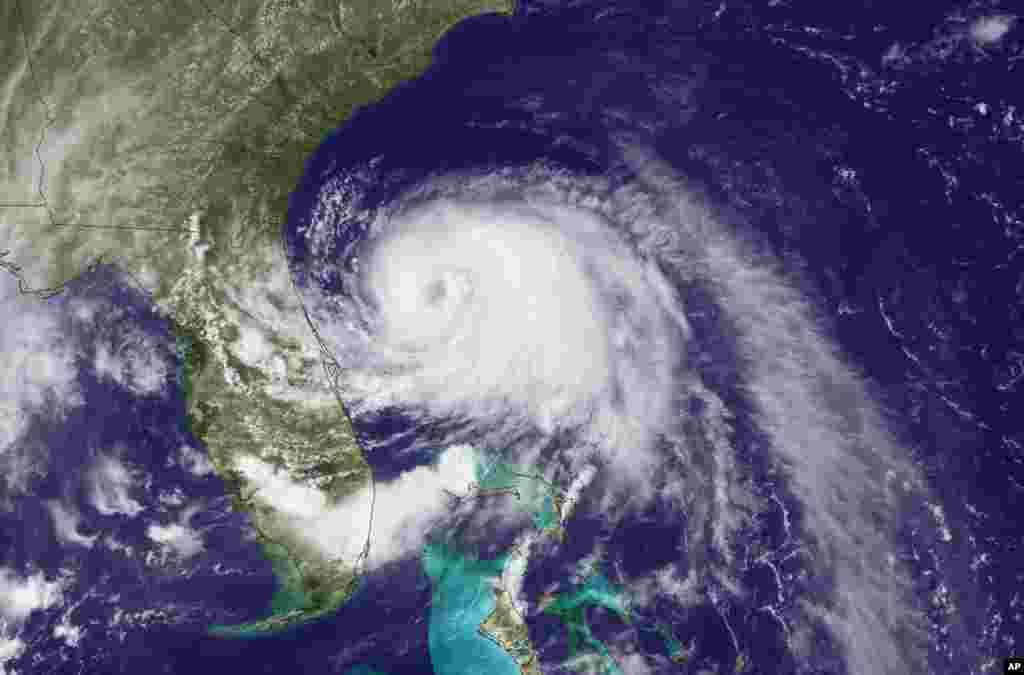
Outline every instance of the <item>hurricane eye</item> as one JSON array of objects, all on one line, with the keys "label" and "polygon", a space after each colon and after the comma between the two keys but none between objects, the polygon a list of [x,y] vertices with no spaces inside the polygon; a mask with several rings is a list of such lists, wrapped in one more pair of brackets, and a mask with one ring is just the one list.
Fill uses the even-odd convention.
[{"label": "hurricane eye", "polygon": [[429,304],[434,306],[442,304],[446,300],[448,293],[447,285],[443,279],[440,279],[428,284],[424,291],[425,300]]}]

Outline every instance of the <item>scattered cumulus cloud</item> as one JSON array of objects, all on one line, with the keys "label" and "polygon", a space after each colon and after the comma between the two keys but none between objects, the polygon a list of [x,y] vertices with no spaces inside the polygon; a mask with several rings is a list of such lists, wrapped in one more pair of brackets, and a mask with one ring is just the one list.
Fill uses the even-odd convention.
[{"label": "scattered cumulus cloud", "polygon": [[65,614],[62,618],[61,622],[54,627],[53,632],[54,638],[63,640],[69,647],[77,647],[81,639],[83,631],[81,627],[71,623],[69,615]]},{"label": "scattered cumulus cloud", "polygon": [[136,553],[134,548],[112,537],[109,536],[104,538],[104,545],[112,551],[119,553],[127,558],[134,558]]},{"label": "scattered cumulus cloud", "polygon": [[99,377],[110,379],[138,395],[152,395],[162,392],[173,369],[168,350],[156,344],[150,336],[140,331],[136,331],[119,340],[101,339],[96,346],[94,367]]},{"label": "scattered cumulus cloud", "polygon": [[163,505],[169,507],[181,507],[185,502],[185,496],[183,492],[180,488],[176,487],[170,491],[161,492],[158,497],[158,501]]},{"label": "scattered cumulus cloud", "polygon": [[50,501],[45,504],[53,520],[57,536],[62,543],[88,547],[92,547],[97,537],[96,535],[86,536],[77,531],[81,516],[74,507],[64,505],[57,501]]},{"label": "scattered cumulus cloud", "polygon": [[162,553],[171,552],[181,559],[189,558],[201,552],[204,547],[201,535],[189,526],[189,521],[197,509],[191,508],[185,510],[177,521],[167,524],[152,523],[147,528],[147,537],[162,548]]},{"label": "scattered cumulus cloud", "polygon": [[993,15],[978,18],[971,26],[971,36],[979,43],[985,45],[995,43],[999,41],[1007,34],[1014,24],[1015,17],[1004,15]]},{"label": "scattered cumulus cloud", "polygon": [[147,536],[153,541],[167,546],[184,558],[191,557],[203,549],[202,539],[196,531],[180,523],[173,523],[166,525],[151,524],[147,529]]},{"label": "scattered cumulus cloud", "polygon": [[268,378],[262,385],[265,393],[278,400],[313,404],[334,402],[333,393],[318,369],[310,371],[305,366],[310,362],[319,362],[321,354],[318,344],[309,333],[299,300],[293,288],[288,265],[278,246],[268,246],[251,250],[248,259],[250,273],[244,282],[223,288],[226,298],[222,311],[237,331],[237,336],[225,345],[241,362],[262,372]]},{"label": "scattered cumulus cloud", "polygon": [[241,324],[239,332],[239,337],[233,346],[234,353],[244,363],[252,367],[258,367],[265,366],[267,362],[273,355],[274,349],[267,337],[265,330],[250,324]]},{"label": "scattered cumulus cloud", "polygon": [[178,462],[181,467],[192,474],[198,477],[205,476],[213,472],[214,469],[208,457],[201,451],[186,445],[182,445],[179,449],[179,455]]},{"label": "scattered cumulus cloud", "polygon": [[97,460],[89,475],[90,493],[90,502],[102,515],[126,515],[131,517],[137,515],[145,508],[129,493],[136,480],[129,470],[116,458],[108,455],[101,455]]},{"label": "scattered cumulus cloud", "polygon": [[25,642],[15,635],[5,620],[0,619],[0,675],[8,675],[9,672],[5,665],[18,658],[22,655],[26,647]]},{"label": "scattered cumulus cloud", "polygon": [[35,611],[49,608],[61,603],[63,599],[63,584],[61,580],[49,581],[40,571],[25,577],[8,568],[0,567],[0,675],[7,675],[8,671],[6,665],[18,658],[25,652],[26,645],[19,632],[25,620]]}]

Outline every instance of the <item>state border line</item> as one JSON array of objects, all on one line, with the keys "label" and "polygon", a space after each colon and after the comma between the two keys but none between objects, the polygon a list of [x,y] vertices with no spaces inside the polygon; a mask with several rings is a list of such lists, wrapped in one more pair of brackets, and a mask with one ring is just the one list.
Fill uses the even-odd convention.
[{"label": "state border line", "polygon": [[28,27],[23,7],[22,0],[14,0],[14,7],[17,14],[22,41],[26,56],[26,63],[30,77],[33,83],[36,97],[44,109],[45,123],[41,129],[34,149],[33,154],[40,167],[40,173],[36,189],[42,204],[37,208],[45,208],[51,222],[55,220],[49,202],[45,189],[46,181],[46,165],[43,159],[41,150],[46,141],[49,132],[54,125],[56,120],[53,107],[45,96],[38,78],[32,57],[32,51],[28,33]]},{"label": "state border line", "polygon": [[[42,209],[46,210],[49,227],[168,232],[194,232],[190,227],[132,225],[101,225],[90,223],[74,223],[58,222],[46,192],[47,167],[42,155],[42,148],[56,121],[55,109],[45,95],[36,71],[24,8],[21,0],[14,0],[27,66],[36,98],[45,110],[45,121],[32,153],[39,166],[40,174],[35,188],[41,202],[0,202],[0,209],[15,209],[19,208]],[[206,14],[210,16],[248,52],[252,60],[265,72],[274,72],[265,57],[254,49],[239,31],[209,5],[208,0],[196,0]],[[300,101],[281,74],[277,73],[273,79],[289,105]],[[259,94],[252,94],[250,99],[272,109],[277,107]]]}]

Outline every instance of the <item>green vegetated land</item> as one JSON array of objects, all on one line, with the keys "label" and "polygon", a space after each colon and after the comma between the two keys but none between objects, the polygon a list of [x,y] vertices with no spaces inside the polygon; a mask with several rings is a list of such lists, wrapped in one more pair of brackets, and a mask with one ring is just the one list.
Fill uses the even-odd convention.
[{"label": "green vegetated land", "polygon": [[277,468],[292,481],[321,490],[332,504],[366,486],[371,477],[347,414],[324,374],[322,356],[306,325],[278,243],[289,196],[311,151],[358,107],[376,101],[397,84],[424,71],[438,37],[462,18],[483,12],[512,12],[511,0],[265,0],[261,2],[191,1],[130,4],[108,0],[13,0],[0,6],[0,146],[6,161],[0,164],[0,270],[18,275],[29,289],[57,288],[98,260],[112,261],[139,280],[173,322],[178,338],[179,380],[188,405],[183,426],[203,444],[238,507],[247,511],[280,580],[267,618],[247,626],[214,628],[222,636],[271,632],[333,611],[358,587],[358,561],[330,560],[296,537],[289,524],[233,466],[243,452]]}]

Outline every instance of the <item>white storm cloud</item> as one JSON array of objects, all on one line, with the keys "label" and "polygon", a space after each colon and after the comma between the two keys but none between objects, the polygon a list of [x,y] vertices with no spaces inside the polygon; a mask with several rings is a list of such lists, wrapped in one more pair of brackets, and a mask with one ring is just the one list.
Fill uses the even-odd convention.
[{"label": "white storm cloud", "polygon": [[236,467],[258,490],[257,496],[270,504],[284,514],[301,519],[313,519],[322,514],[327,508],[327,500],[324,494],[317,489],[292,481],[283,471],[253,456],[241,456],[236,461]]},{"label": "white storm cloud", "polygon": [[48,450],[36,442],[25,442],[25,432],[36,416],[61,417],[70,409],[82,403],[73,346],[62,333],[59,318],[59,309],[53,300],[46,301],[20,294],[14,278],[0,270],[0,355],[0,477],[10,493],[24,491],[31,476],[44,470]]},{"label": "white storm cloud", "polygon": [[400,405],[438,417],[454,416],[472,421],[490,446],[507,447],[494,430],[506,425],[537,429],[545,433],[577,431],[581,456],[597,448],[615,464],[614,475],[643,486],[653,471],[657,435],[676,418],[673,377],[680,366],[689,329],[674,291],[659,267],[634,255],[627,240],[588,210],[565,205],[539,188],[515,206],[483,206],[485,197],[504,188],[500,180],[468,179],[472,203],[443,198],[395,217],[378,218],[357,268],[344,279],[352,303],[327,302],[315,289],[304,289],[312,312],[342,367],[345,391],[366,406]]},{"label": "white storm cloud", "polygon": [[0,314],[4,319],[0,324],[0,460],[7,485],[18,485],[34,465],[30,458],[23,455],[30,449],[21,447],[19,443],[33,415],[43,413],[60,415],[68,409],[81,404],[82,399],[77,382],[74,348],[62,333],[57,309],[53,302],[19,294],[16,281],[0,270]]},{"label": "white storm cloud", "polygon": [[83,632],[81,627],[70,623],[69,617],[65,615],[62,619],[61,623],[54,627],[53,632],[54,638],[61,639],[70,647],[77,647],[82,637]]},{"label": "white storm cloud", "polygon": [[137,515],[144,509],[143,505],[131,496],[131,489],[137,481],[131,473],[117,458],[107,455],[100,455],[89,473],[90,504],[103,515],[126,515],[130,517]]},{"label": "white storm cloud", "polygon": [[11,622],[21,622],[34,611],[51,607],[61,602],[63,584],[58,580],[49,582],[40,571],[27,577],[22,577],[12,570],[0,567],[0,615]]},{"label": "white storm cloud", "polygon": [[372,507],[372,530],[369,565],[378,566],[418,550],[424,543],[429,526],[448,511],[451,494],[466,494],[475,479],[475,454],[472,447],[461,445],[448,448],[440,457],[436,466],[423,466],[412,469],[393,481],[366,488],[334,505],[330,505],[321,491],[294,482],[270,465],[253,457],[244,457],[236,464],[239,471],[258,489],[257,496],[293,519],[297,531],[327,557],[354,560],[362,551],[368,535]]}]

